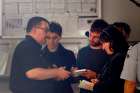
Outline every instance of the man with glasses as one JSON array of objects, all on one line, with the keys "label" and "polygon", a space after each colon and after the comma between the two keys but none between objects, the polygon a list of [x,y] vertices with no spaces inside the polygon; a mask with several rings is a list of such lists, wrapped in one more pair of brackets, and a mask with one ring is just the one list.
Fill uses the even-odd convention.
[{"label": "man with glasses", "polygon": [[46,43],[47,31],[49,31],[49,23],[45,18],[39,17],[32,17],[28,22],[26,30],[27,34],[24,40],[19,43],[16,48],[13,56],[12,63],[10,81],[10,88],[12,92],[13,93],[51,93],[50,87],[52,87],[51,85],[49,86],[48,84],[50,79],[59,80],[63,80],[68,78],[70,74],[70,72],[61,67],[57,68],[49,68],[47,63],[45,59],[44,58],[42,50],[42,45],[44,45]]}]

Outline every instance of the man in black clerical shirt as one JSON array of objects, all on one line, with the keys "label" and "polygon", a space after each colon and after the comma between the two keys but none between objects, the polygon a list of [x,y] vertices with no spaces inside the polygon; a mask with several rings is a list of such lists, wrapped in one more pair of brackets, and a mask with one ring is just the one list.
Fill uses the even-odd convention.
[{"label": "man in black clerical shirt", "polygon": [[26,31],[27,33],[25,39],[18,44],[13,55],[11,71],[10,80],[10,89],[12,92],[13,93],[52,93],[50,89],[51,89],[52,86],[47,83],[50,81],[47,81],[51,79],[55,80],[62,80],[62,81],[66,79],[70,76],[70,72],[66,70],[62,67],[54,68],[48,68],[48,65],[43,55],[42,48],[42,44],[43,46],[46,42],[47,31],[49,31],[49,23],[45,18],[39,17],[32,17],[29,21],[27,25]]}]

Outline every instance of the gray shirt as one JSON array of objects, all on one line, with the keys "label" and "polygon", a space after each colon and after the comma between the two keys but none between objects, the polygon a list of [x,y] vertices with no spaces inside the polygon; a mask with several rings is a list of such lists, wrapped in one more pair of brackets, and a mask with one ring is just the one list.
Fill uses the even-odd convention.
[{"label": "gray shirt", "polygon": [[126,57],[123,69],[121,74],[121,78],[126,80],[135,81],[137,82],[137,89],[139,89],[140,91],[140,41],[139,43],[135,45],[131,48],[129,50]]}]

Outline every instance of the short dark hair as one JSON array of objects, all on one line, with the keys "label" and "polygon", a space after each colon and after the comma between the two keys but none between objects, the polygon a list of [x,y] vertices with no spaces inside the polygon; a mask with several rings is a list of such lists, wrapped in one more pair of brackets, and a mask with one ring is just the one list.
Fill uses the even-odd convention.
[{"label": "short dark hair", "polygon": [[114,51],[114,52],[119,51],[119,52],[122,51],[126,50],[127,48],[126,42],[124,36],[120,33],[122,32],[119,32],[117,28],[112,25],[109,26],[102,31],[104,32],[101,32],[100,37],[100,41],[103,42],[110,42],[112,47]]},{"label": "short dark hair", "polygon": [[122,28],[125,33],[129,35],[130,35],[131,31],[131,29],[129,25],[127,23],[123,22],[115,22],[113,25],[118,28]]},{"label": "short dark hair", "polygon": [[101,19],[97,19],[92,23],[90,31],[93,32],[103,32],[101,31],[109,25],[105,20]]},{"label": "short dark hair", "polygon": [[27,24],[26,31],[27,32],[31,32],[32,28],[40,24],[41,21],[44,21],[48,23],[49,24],[48,20],[45,19],[45,18],[37,16],[30,18]]},{"label": "short dark hair", "polygon": [[50,24],[50,28],[49,32],[53,32],[59,35],[60,37],[62,34],[62,27],[59,23],[55,22],[51,22]]}]

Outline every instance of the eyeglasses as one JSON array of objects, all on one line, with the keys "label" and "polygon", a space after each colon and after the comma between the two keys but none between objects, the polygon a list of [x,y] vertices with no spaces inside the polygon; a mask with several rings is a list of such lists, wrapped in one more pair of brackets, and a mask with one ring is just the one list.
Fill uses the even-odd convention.
[{"label": "eyeglasses", "polygon": [[40,29],[47,32],[48,30],[49,32],[49,28],[45,27],[47,28],[39,27],[41,26],[36,26],[36,28]]}]

